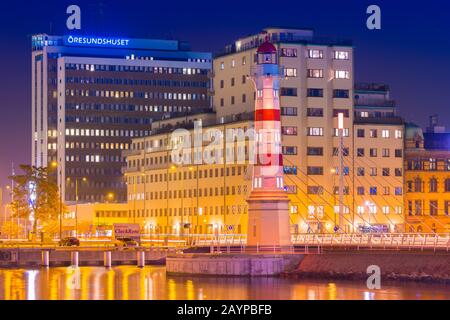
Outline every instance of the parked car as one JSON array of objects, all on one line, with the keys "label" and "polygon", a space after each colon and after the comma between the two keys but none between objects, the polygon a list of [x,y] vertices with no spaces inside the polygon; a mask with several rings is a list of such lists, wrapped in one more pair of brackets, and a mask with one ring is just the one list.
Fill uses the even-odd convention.
[{"label": "parked car", "polygon": [[116,238],[114,244],[115,247],[120,248],[127,248],[136,247],[138,246],[138,242],[131,238],[127,238],[125,237],[123,238]]},{"label": "parked car", "polygon": [[66,237],[59,241],[59,245],[62,246],[80,246],[80,242],[78,238],[74,237]]}]

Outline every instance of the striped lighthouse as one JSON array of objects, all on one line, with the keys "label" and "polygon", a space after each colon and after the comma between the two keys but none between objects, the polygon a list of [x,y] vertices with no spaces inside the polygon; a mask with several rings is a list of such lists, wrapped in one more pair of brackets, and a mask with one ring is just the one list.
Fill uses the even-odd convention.
[{"label": "striped lighthouse", "polygon": [[247,200],[249,206],[247,238],[247,244],[251,246],[278,246],[282,247],[291,245],[289,215],[289,200],[284,190],[283,173],[283,162],[281,148],[281,129],[279,95],[279,84],[280,78],[277,51],[274,45],[267,40],[258,47],[256,54],[256,64],[252,70],[252,79],[254,83],[256,92],[254,126],[255,133],[254,138],[254,158],[252,188],[251,194]]}]

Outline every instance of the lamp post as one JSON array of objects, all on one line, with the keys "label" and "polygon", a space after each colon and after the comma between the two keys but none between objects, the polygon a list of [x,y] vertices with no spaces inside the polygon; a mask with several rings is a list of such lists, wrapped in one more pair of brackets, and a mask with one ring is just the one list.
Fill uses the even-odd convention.
[{"label": "lamp post", "polygon": [[[78,186],[78,177],[76,177],[75,180],[75,237],[77,237],[78,233],[78,203],[79,199]],[[82,182],[86,182],[88,178],[84,177],[80,180],[82,180]],[[66,180],[70,182],[70,177],[69,176]]]},{"label": "lamp post", "polygon": [[58,170],[58,164],[56,161],[52,161],[50,165],[51,165],[51,167],[59,171],[56,173],[59,174],[59,240],[63,239],[62,238],[62,194],[62,172],[60,168]]}]

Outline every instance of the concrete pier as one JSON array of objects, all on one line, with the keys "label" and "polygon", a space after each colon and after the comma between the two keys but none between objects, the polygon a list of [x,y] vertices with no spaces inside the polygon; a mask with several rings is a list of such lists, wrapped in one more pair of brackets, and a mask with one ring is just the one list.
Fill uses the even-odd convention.
[{"label": "concrete pier", "polygon": [[112,266],[112,262],[111,251],[105,251],[104,254],[104,265],[106,268],[110,268]]},{"label": "concrete pier", "polygon": [[166,258],[166,270],[168,274],[213,276],[275,276],[292,269],[295,268],[303,257],[302,255],[279,254],[185,254],[171,255]]},{"label": "concrete pier", "polygon": [[75,251],[71,252],[71,266],[73,266],[78,267],[79,263],[79,255],[78,251]]},{"label": "concrete pier", "polygon": [[50,254],[48,250],[44,250],[43,252],[42,250],[42,266],[45,267],[49,267],[50,263]]}]

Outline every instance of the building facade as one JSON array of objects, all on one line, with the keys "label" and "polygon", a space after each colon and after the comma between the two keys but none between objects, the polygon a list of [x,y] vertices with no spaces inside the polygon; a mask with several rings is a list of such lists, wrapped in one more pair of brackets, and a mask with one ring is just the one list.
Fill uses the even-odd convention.
[{"label": "building facade", "polygon": [[450,146],[448,142],[450,137],[450,133],[442,133],[428,132],[424,134],[421,128],[413,124],[408,124],[405,138],[405,187],[406,191],[405,204],[407,227],[409,232],[438,233],[446,233],[450,232]]},{"label": "building facade", "polygon": [[[43,34],[32,36],[32,164],[36,166],[51,166],[58,181],[64,201],[71,202],[77,200],[83,202],[126,201],[126,188],[121,170],[125,163],[121,152],[128,149],[132,138],[148,135],[151,121],[174,115],[181,115],[210,108],[208,92],[210,87],[208,74],[211,68],[211,54],[190,51],[189,45],[181,41],[73,36],[52,36]],[[77,189],[77,182],[84,180],[84,186]]]},{"label": "building facade", "polygon": [[[395,103],[389,98],[389,88],[382,84],[356,84],[353,93],[353,47],[316,40],[310,30],[268,28],[260,34],[239,40],[227,48],[226,53],[215,57],[213,65],[213,102],[216,118],[210,114],[204,124],[223,130],[232,126],[253,127],[253,112],[256,92],[248,77],[254,71],[256,47],[267,39],[272,41],[278,52],[283,76],[280,80],[281,137],[283,158],[284,188],[290,199],[289,207],[292,233],[311,232],[334,232],[339,222],[339,212],[342,207],[342,230],[349,232],[400,232],[405,231],[403,173],[404,157],[404,123],[395,113]],[[127,180],[128,186],[128,198],[132,206],[130,216],[141,215],[161,232],[173,232],[176,225],[186,223],[173,217],[186,210],[186,217],[202,216],[205,226],[186,225],[195,228],[189,232],[212,233],[215,225],[221,231],[246,231],[247,199],[251,187],[252,166],[245,162],[239,175],[232,175],[233,164],[225,164],[223,171],[208,164],[200,164],[199,185],[201,191],[197,191],[194,176],[198,166],[176,166],[170,162],[172,130],[178,126],[193,129],[192,118],[185,121],[180,117],[165,125],[166,132],[163,136],[153,129],[149,137],[133,139],[133,144],[128,154]],[[343,113],[342,158],[339,151],[338,116]],[[171,180],[171,170],[179,171],[178,180]],[[158,178],[146,177],[153,170],[159,170]],[[160,152],[155,161],[150,160],[155,152]],[[341,157],[343,178],[339,173]],[[166,143],[162,149],[155,149],[155,144],[159,147]],[[154,128],[162,128],[160,123]],[[342,186],[342,196],[338,191]],[[168,174],[169,184],[165,179]]]}]

